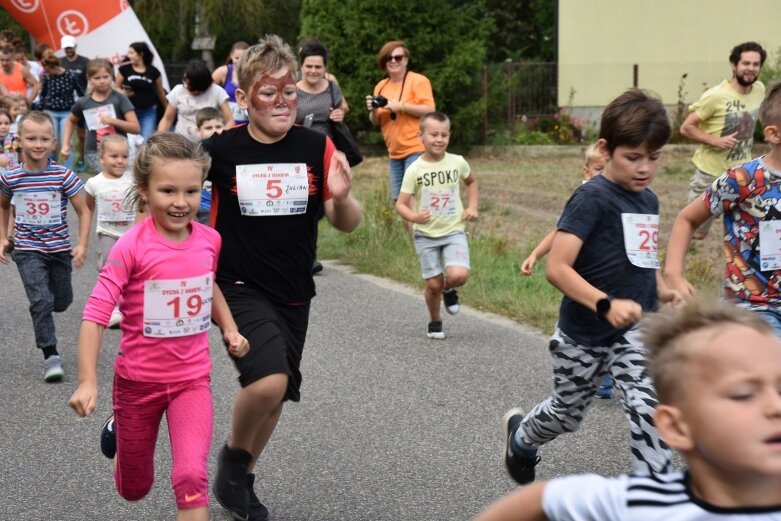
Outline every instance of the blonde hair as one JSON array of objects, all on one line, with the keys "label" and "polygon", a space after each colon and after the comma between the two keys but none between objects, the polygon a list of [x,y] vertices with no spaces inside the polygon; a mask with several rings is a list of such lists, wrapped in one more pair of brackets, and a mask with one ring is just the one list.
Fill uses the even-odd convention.
[{"label": "blonde hair", "polygon": [[133,205],[138,204],[140,197],[139,188],[148,189],[150,178],[156,165],[163,162],[187,160],[196,163],[202,171],[202,179],[205,179],[211,165],[211,159],[199,142],[192,141],[180,134],[172,132],[161,132],[152,136],[137,150],[133,168],[133,175],[134,187],[129,191],[128,196]]},{"label": "blonde hair", "polygon": [[129,144],[128,140],[125,136],[118,134],[110,134],[103,137],[99,145],[99,157],[103,157],[108,145],[114,143],[123,145],[129,149]]},{"label": "blonde hair", "polygon": [[267,35],[259,40],[258,44],[249,47],[242,54],[236,65],[236,71],[240,88],[247,92],[258,76],[272,74],[284,67],[288,68],[291,73],[295,73],[298,67],[295,55],[291,47],[287,44],[277,35]]},{"label": "blonde hair", "polygon": [[591,162],[600,159],[604,159],[603,154],[599,151],[597,143],[593,143],[586,148],[584,153],[585,159],[585,166],[589,166]]},{"label": "blonde hair", "polygon": [[113,67],[110,62],[104,59],[100,58],[96,58],[89,61],[86,68],[86,75],[88,79],[98,73],[99,71],[104,70],[113,78]]},{"label": "blonde hair", "polygon": [[51,127],[53,137],[54,135],[54,123],[52,117],[47,113],[42,111],[32,110],[23,115],[19,121],[17,127],[17,134],[21,135],[24,127],[24,123],[28,121],[39,124],[43,124],[48,123]]},{"label": "blonde hair", "polygon": [[746,327],[765,335],[775,335],[772,327],[756,313],[728,304],[719,302],[715,303],[700,299],[688,302],[683,308],[656,313],[649,317],[643,332],[643,341],[649,353],[649,372],[656,388],[660,403],[670,403],[674,400],[682,397],[686,378],[682,373],[699,347],[707,348],[710,338],[720,333],[721,329],[737,325]]}]

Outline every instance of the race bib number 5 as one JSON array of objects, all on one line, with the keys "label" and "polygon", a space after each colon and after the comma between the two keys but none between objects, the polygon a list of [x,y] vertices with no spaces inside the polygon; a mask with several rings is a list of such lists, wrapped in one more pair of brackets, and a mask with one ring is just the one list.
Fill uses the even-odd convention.
[{"label": "race bib number 5", "polygon": [[62,223],[61,206],[61,192],[16,192],[13,197],[13,203],[15,207],[15,223],[31,226],[41,226],[58,225]]},{"label": "race bib number 5", "polygon": [[623,213],[622,219],[625,249],[629,261],[634,265],[643,268],[656,269],[660,267],[657,251],[659,226],[659,216],[654,214],[641,214]]},{"label": "race bib number 5", "polygon": [[143,334],[147,337],[176,337],[192,335],[209,330],[211,321],[212,290],[213,286],[212,273],[198,277],[175,280],[158,280],[146,281],[144,287],[143,320]]},{"label": "race bib number 5", "polygon": [[286,164],[267,164],[237,165],[236,169],[237,191],[241,214],[247,216],[277,216],[301,214],[306,212],[309,193],[309,185],[306,165],[302,163],[290,163]]}]

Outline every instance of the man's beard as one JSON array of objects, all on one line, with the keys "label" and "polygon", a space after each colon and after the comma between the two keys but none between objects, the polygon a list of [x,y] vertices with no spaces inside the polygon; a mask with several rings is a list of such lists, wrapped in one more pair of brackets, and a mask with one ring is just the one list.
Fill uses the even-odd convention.
[{"label": "man's beard", "polygon": [[736,75],[736,80],[738,84],[744,87],[746,87],[750,86],[755,82],[757,81],[758,77],[759,76],[754,76],[753,79],[749,80],[745,80],[743,76]]}]

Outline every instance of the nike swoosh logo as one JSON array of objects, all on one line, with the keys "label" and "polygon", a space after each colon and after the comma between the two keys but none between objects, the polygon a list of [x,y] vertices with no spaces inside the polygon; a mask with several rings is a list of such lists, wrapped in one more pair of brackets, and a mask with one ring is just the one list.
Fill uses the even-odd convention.
[{"label": "nike swoosh logo", "polygon": [[186,494],[184,500],[189,503],[198,499],[202,496],[202,493],[197,493],[192,495]]}]

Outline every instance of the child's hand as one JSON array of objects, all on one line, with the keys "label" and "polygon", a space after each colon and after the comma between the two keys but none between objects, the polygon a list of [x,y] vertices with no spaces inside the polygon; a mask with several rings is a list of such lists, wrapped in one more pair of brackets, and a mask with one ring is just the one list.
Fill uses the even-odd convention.
[{"label": "child's hand", "polygon": [[84,263],[86,259],[86,248],[82,245],[78,245],[73,248],[71,255],[73,261],[73,265],[79,269]]},{"label": "child's hand", "polygon": [[9,259],[5,255],[10,252],[10,247],[11,243],[8,239],[4,239],[0,241],[0,264],[6,264],[6,265],[10,263]]},{"label": "child's hand", "polygon": [[60,152],[60,154],[64,157],[66,157],[70,155],[70,150],[71,152],[70,145],[68,144],[64,144],[61,149]]},{"label": "child's hand", "polygon": [[661,303],[672,308],[678,308],[684,303],[684,299],[678,291],[670,289],[665,290],[660,290],[658,296]]},{"label": "child's hand", "polygon": [[526,276],[530,276],[532,273],[537,260],[534,255],[529,255],[523,262],[520,268],[520,273]]},{"label": "child's hand", "polygon": [[[666,278],[668,287],[668,291],[676,291],[682,299],[687,299],[696,295],[697,291],[684,277],[672,277],[668,275]],[[660,294],[660,300],[662,300],[662,295]]]},{"label": "child's hand", "polygon": [[415,219],[412,221],[418,224],[425,224],[429,223],[431,219],[431,215],[427,209],[423,209],[423,210],[415,214]]},{"label": "child's hand", "polygon": [[463,217],[464,221],[474,221],[478,219],[479,215],[477,208],[468,207],[464,212]]},{"label": "child's hand", "polygon": [[352,178],[349,164],[344,154],[338,151],[332,154],[329,168],[328,177],[328,188],[332,197],[336,200],[341,200],[347,198],[352,188]]},{"label": "child's hand", "polygon": [[249,351],[249,343],[245,337],[238,333],[239,332],[234,330],[232,331],[225,331],[223,337],[228,346],[228,352],[233,356],[239,358],[244,357]]},{"label": "child's hand", "polygon": [[68,403],[70,407],[74,409],[77,414],[81,417],[85,417],[91,415],[96,408],[97,398],[97,386],[94,384],[89,384],[81,383],[71,397]]},{"label": "child's hand", "polygon": [[0,167],[5,168],[8,166],[8,157],[3,154],[0,154]]},{"label": "child's hand", "polygon": [[607,320],[614,328],[619,329],[629,326],[639,321],[642,316],[642,308],[640,304],[630,299],[612,299],[610,309],[605,316]]}]

